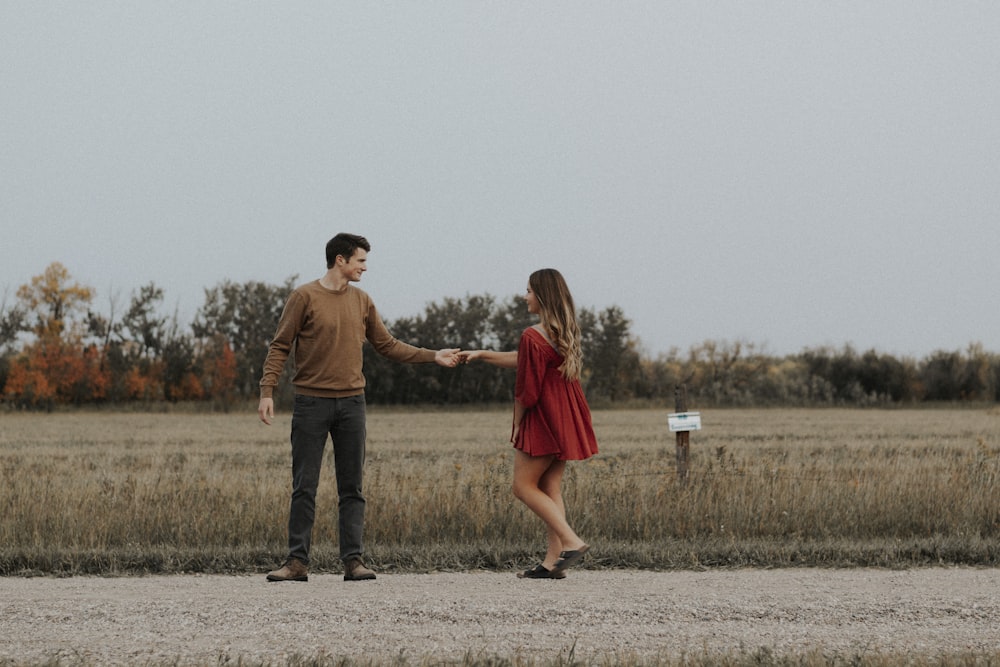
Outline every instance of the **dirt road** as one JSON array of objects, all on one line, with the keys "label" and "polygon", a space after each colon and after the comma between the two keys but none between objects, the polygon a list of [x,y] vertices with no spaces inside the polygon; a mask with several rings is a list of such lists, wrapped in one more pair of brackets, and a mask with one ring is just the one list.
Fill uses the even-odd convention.
[{"label": "dirt road", "polygon": [[562,581],[519,580],[509,573],[381,574],[376,582],[344,582],[339,575],[312,575],[308,583],[266,583],[263,576],[166,576],[107,578],[0,578],[0,658],[34,662],[58,657],[66,665],[80,660],[99,664],[208,663],[241,659],[282,664],[292,656],[392,657],[459,659],[465,655],[543,658],[572,655],[580,660],[610,656],[699,655],[704,651],[754,651],[763,646],[777,653],[815,649],[839,653],[1000,651],[1000,569],[937,568],[900,571],[861,569],[724,570],[699,572],[573,571]]}]

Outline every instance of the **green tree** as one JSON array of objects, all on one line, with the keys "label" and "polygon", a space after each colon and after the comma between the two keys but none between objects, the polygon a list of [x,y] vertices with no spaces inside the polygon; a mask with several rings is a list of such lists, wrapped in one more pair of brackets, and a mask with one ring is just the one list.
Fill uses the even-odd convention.
[{"label": "green tree", "polygon": [[118,299],[116,294],[112,293],[109,298],[109,310],[107,316],[92,310],[88,311],[87,318],[87,328],[89,336],[94,340],[99,351],[99,367],[102,371],[106,368],[107,355],[111,347],[114,336],[121,331],[121,323],[117,320],[118,308]]},{"label": "green tree", "polygon": [[[491,328],[491,317],[496,307],[496,300],[491,295],[467,296],[463,299],[446,299],[441,303],[428,304],[423,315],[416,323],[415,337],[421,345],[433,349],[449,348],[472,349],[485,349],[495,347],[498,338]],[[487,364],[475,364],[458,369],[447,369],[436,366],[416,369],[427,400],[454,403],[466,403],[493,400],[491,396],[497,369]]]},{"label": "green tree", "polygon": [[20,304],[8,305],[7,290],[5,290],[3,299],[0,303],[0,396],[2,396],[9,375],[12,358],[19,335],[29,329],[27,322],[27,313]]},{"label": "green tree", "polygon": [[164,348],[167,331],[168,318],[159,314],[159,309],[164,297],[163,290],[151,282],[132,294],[129,307],[122,319],[121,326],[114,329],[123,342],[127,341],[131,343],[136,357],[145,358],[154,358],[160,356]]},{"label": "green tree", "polygon": [[977,342],[969,345],[966,350],[964,369],[960,377],[960,398],[964,400],[980,401],[993,399],[997,392],[995,376],[993,370],[994,356],[986,352],[981,343]]},{"label": "green tree", "polygon": [[859,360],[858,379],[864,393],[880,403],[895,403],[913,400],[916,375],[915,365],[909,360],[901,360],[887,354],[881,354],[872,349],[864,353]]},{"label": "green tree", "polygon": [[581,310],[578,316],[581,329],[585,372],[585,388],[589,398],[615,401],[633,397],[640,369],[640,359],[636,349],[636,342],[630,332],[631,324],[620,307],[611,306],[596,314],[588,309]]},{"label": "green tree", "polygon": [[196,346],[192,337],[180,331],[175,318],[171,325],[165,330],[161,354],[162,366],[162,382],[164,397],[167,401],[196,400],[204,398],[204,390],[200,382],[201,372],[196,353]]},{"label": "green tree", "polygon": [[739,341],[705,341],[699,346],[692,348],[691,355],[692,362],[701,366],[699,374],[700,382],[692,393],[719,405],[746,405],[755,403],[754,392],[759,389],[769,364],[767,357],[758,352],[755,345]]},{"label": "green tree", "polygon": [[919,373],[924,390],[924,399],[930,401],[954,401],[960,397],[965,369],[965,364],[960,353],[956,351],[951,352],[940,350],[934,352],[922,363]]},{"label": "green tree", "polygon": [[[519,294],[507,299],[496,307],[490,319],[492,334],[495,340],[495,349],[501,351],[517,349],[522,332],[537,321],[537,317],[528,312],[525,298]],[[485,346],[489,348],[489,342],[485,340]]]},{"label": "green tree", "polygon": [[0,354],[6,354],[14,347],[20,334],[29,330],[27,322],[27,312],[22,303],[8,305],[7,294],[5,290],[3,299],[0,303]]},{"label": "green tree", "polygon": [[294,288],[298,276],[290,276],[282,286],[255,281],[250,281],[243,284],[225,281],[213,288],[205,290],[205,303],[197,312],[191,328],[195,338],[203,342],[206,350],[218,349],[215,343],[209,344],[218,335],[224,336],[228,342],[234,357],[234,373],[233,388],[237,395],[244,397],[252,397],[258,394],[263,362],[286,300]]},{"label": "green tree", "polygon": [[[516,350],[521,332],[535,320],[527,313],[523,297],[515,297],[499,304],[492,295],[470,296],[460,299],[446,299],[442,302],[429,304],[421,316],[400,318],[385,325],[396,338],[411,344],[432,349],[447,347],[470,349]],[[375,403],[479,403],[512,400],[515,373],[487,364],[473,364],[453,369],[444,369],[434,365],[397,364],[382,357],[366,344],[364,354],[368,398]]]},{"label": "green tree", "polygon": [[805,350],[799,357],[808,370],[811,398],[816,402],[828,402],[841,405],[850,405],[863,404],[868,401],[868,394],[860,381],[862,370],[862,362],[852,346],[846,344],[840,352],[826,347]]}]

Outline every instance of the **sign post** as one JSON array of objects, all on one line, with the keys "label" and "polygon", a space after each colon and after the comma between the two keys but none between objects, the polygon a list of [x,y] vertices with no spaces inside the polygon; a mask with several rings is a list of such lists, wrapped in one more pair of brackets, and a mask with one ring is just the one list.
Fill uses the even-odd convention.
[{"label": "sign post", "polygon": [[687,398],[686,385],[682,384],[675,387],[675,408],[676,412],[668,415],[668,423],[670,431],[676,433],[676,457],[678,477],[682,483],[686,483],[689,466],[689,431],[701,429],[701,423],[700,412],[687,412]]}]

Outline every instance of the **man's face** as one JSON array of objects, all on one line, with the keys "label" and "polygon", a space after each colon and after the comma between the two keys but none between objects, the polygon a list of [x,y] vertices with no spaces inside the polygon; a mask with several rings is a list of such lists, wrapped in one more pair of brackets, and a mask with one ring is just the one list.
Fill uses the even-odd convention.
[{"label": "man's face", "polygon": [[341,256],[338,257],[338,266],[342,275],[350,282],[359,282],[363,273],[367,270],[367,253],[364,249],[358,248],[348,261]]}]

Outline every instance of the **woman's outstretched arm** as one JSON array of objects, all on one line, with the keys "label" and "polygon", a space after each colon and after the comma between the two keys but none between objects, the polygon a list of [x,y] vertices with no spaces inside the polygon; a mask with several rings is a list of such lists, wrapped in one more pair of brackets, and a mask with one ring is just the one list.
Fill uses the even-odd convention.
[{"label": "woman's outstretched arm", "polygon": [[483,361],[499,367],[517,369],[517,351],[468,350],[457,353],[461,363],[467,363],[473,361]]}]

